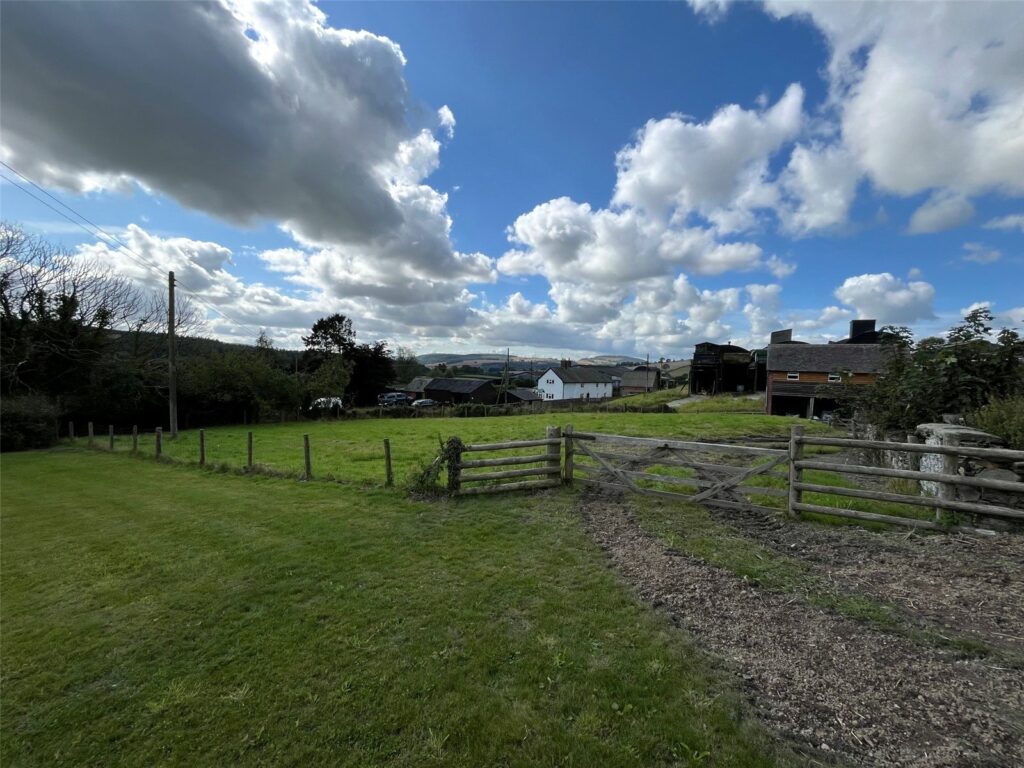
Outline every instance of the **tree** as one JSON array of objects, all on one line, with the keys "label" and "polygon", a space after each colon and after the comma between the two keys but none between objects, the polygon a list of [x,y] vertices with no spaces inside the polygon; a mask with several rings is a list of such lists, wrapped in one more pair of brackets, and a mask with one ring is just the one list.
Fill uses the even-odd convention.
[{"label": "tree", "polygon": [[339,354],[344,355],[352,350],[355,345],[355,333],[350,319],[341,314],[335,314],[317,320],[312,327],[310,335],[302,338],[307,350],[324,354]]},{"label": "tree", "polygon": [[429,374],[429,368],[418,361],[414,353],[410,349],[403,347],[398,347],[395,354],[394,359],[395,374],[397,379],[403,382],[407,382],[418,376]]},{"label": "tree", "polygon": [[917,424],[939,420],[943,413],[970,414],[995,399],[1010,398],[1024,393],[1024,343],[1015,330],[1003,328],[993,342],[991,334],[993,315],[983,307],[969,313],[961,324],[953,327],[945,338],[927,338],[915,343],[909,329],[888,327],[882,329],[882,341],[886,364],[876,382],[868,388],[850,387],[842,410],[861,413],[869,422],[883,429],[913,429]]}]

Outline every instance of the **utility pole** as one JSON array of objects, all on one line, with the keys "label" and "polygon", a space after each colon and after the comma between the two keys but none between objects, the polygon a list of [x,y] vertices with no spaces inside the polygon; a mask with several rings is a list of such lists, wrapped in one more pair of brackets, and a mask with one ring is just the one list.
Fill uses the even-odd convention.
[{"label": "utility pole", "polygon": [[168,272],[168,327],[169,381],[169,428],[172,439],[177,437],[178,432],[176,377],[176,346],[175,327],[176,323],[175,312],[175,279],[173,270]]}]

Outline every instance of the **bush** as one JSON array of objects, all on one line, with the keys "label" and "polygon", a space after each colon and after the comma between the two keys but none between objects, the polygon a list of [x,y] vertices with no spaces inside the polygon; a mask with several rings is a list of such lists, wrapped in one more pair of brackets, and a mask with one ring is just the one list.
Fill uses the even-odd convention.
[{"label": "bush", "polygon": [[56,441],[56,426],[58,413],[54,404],[47,397],[30,395],[28,396],[8,396],[0,399],[0,451],[6,452],[51,447]]},{"label": "bush", "polygon": [[970,423],[980,429],[1003,438],[1009,448],[1024,450],[1024,394],[1012,397],[998,398],[991,399],[988,404],[972,414],[970,418]]}]

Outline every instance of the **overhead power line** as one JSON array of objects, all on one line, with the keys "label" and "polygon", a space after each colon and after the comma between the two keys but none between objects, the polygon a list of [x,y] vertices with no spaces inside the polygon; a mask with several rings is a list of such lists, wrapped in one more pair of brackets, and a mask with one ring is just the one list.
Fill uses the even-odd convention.
[{"label": "overhead power line", "polygon": [[[55,207],[13,179],[4,174],[0,174],[2,178],[27,195],[63,218],[110,247],[114,246],[130,259],[144,269],[151,271],[157,278],[164,279],[164,269],[130,247],[121,240],[49,192],[20,171],[1,159],[0,164],[67,211]],[[190,293],[192,299],[202,306],[244,330],[257,332],[253,335],[258,336],[262,329],[247,323],[242,323],[200,296],[197,291],[176,277],[175,283]]]}]

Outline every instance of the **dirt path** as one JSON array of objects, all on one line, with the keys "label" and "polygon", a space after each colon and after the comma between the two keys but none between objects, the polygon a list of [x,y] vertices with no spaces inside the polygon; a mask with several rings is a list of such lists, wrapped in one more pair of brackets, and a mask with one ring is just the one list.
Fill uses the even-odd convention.
[{"label": "dirt path", "polygon": [[[908,623],[975,637],[989,645],[1019,654],[1024,653],[1024,537],[1012,536],[981,538],[959,535],[925,535],[903,532],[871,532],[855,526],[831,527],[793,523],[753,509],[727,510],[709,508],[709,513],[718,522],[729,525],[751,539],[787,557],[803,561],[832,584],[837,592],[868,595],[878,600],[897,606]],[[744,501],[742,496],[732,496],[733,500]]]},{"label": "dirt path", "polygon": [[861,622],[809,608],[796,597],[761,591],[726,571],[670,549],[641,528],[620,496],[588,492],[581,499],[581,512],[590,533],[608,554],[613,565],[645,600],[664,609],[708,651],[726,660],[741,678],[763,719],[779,732],[857,766],[1024,766],[1024,673],[977,659],[963,659],[948,651],[915,645],[908,639],[878,631]]}]

